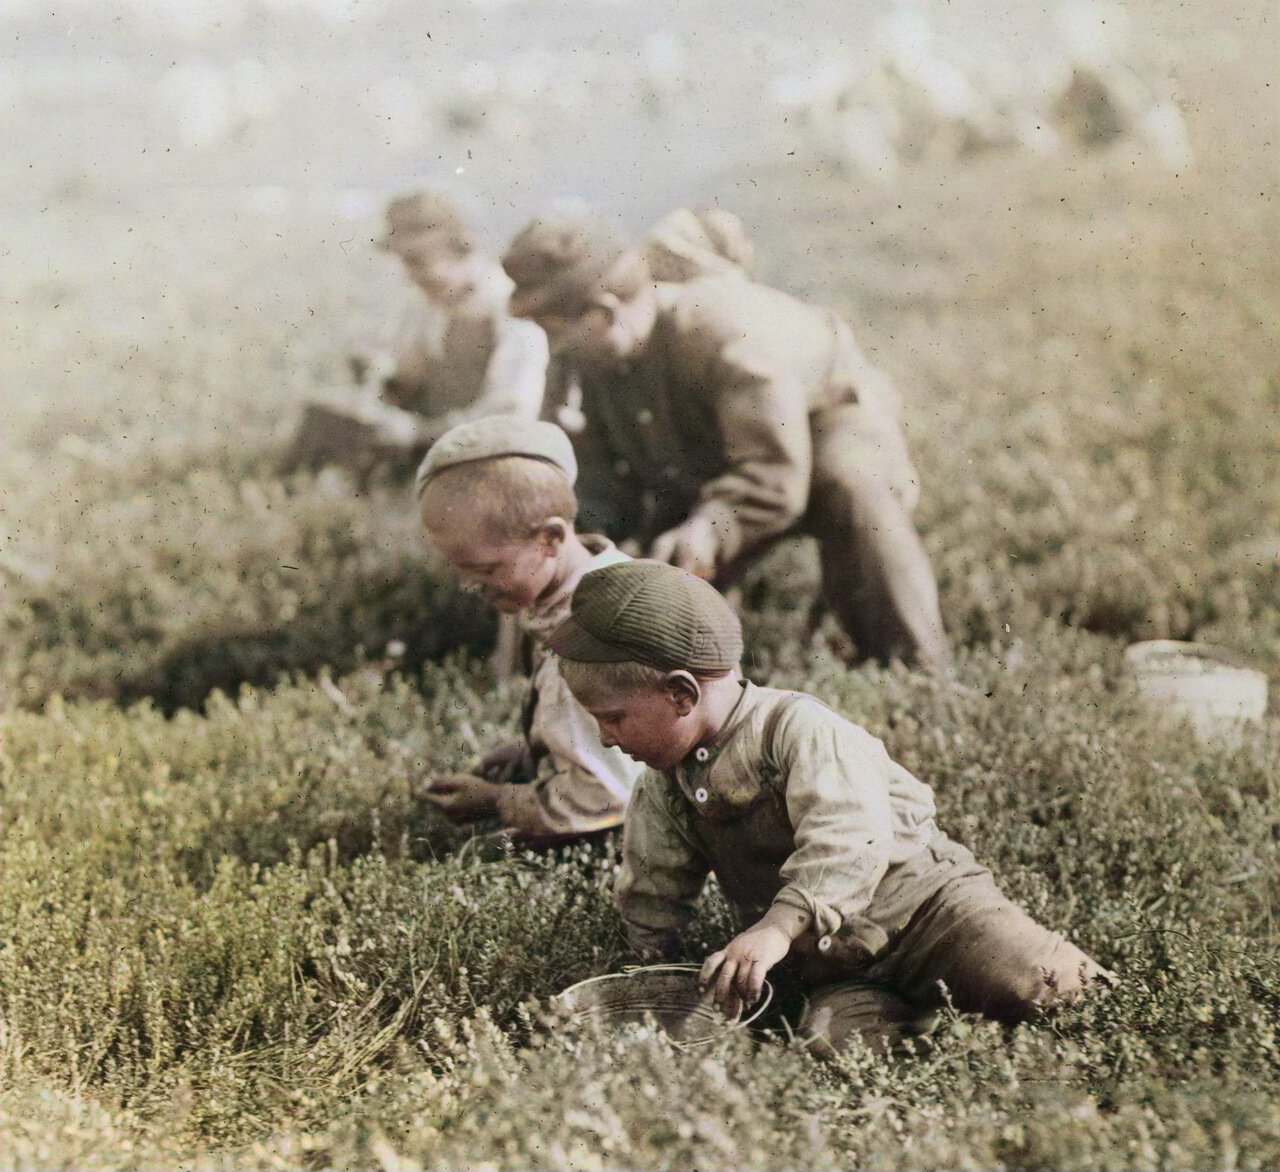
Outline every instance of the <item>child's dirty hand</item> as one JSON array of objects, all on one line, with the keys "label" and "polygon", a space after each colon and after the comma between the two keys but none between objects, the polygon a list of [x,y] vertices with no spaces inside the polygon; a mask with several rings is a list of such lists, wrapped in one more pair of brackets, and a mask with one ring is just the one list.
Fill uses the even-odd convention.
[{"label": "child's dirty hand", "polygon": [[762,922],[739,934],[725,948],[707,957],[699,974],[699,982],[704,989],[715,983],[714,994],[716,1003],[727,1016],[735,1017],[744,1006],[749,1008],[759,1000],[768,971],[786,956],[793,941],[784,930],[772,924]]},{"label": "child's dirty hand", "polygon": [[659,535],[652,543],[649,553],[650,558],[672,564],[705,579],[710,579],[715,573],[719,544],[713,525],[706,518],[694,515],[680,525]]},{"label": "child's dirty hand", "polygon": [[494,815],[498,812],[498,798],[501,787],[497,784],[471,774],[453,773],[434,777],[424,797],[433,805],[454,821],[467,822]]},{"label": "child's dirty hand", "polygon": [[496,782],[507,781],[516,773],[525,762],[527,747],[525,741],[511,741],[496,747],[483,755],[476,767],[476,773],[486,780]]}]

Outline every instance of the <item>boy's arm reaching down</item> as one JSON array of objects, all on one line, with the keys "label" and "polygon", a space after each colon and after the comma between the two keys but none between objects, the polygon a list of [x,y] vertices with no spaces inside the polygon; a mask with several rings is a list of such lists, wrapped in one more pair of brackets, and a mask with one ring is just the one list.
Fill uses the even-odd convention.
[{"label": "boy's arm reaching down", "polygon": [[765,974],[789,952],[795,939],[807,933],[823,938],[843,928],[869,955],[878,952],[888,940],[882,928],[863,915],[890,864],[912,853],[932,836],[934,808],[930,790],[890,760],[881,743],[865,731],[814,702],[790,705],[774,731],[772,752],[785,777],[787,810],[794,834],[794,850],[779,870],[783,885],[764,916],[705,961],[701,975],[704,986],[715,982],[715,1000],[729,1015],[758,999]]},{"label": "boy's arm reaching down", "polygon": [[766,974],[788,954],[795,939],[813,924],[809,913],[782,903],[774,903],[758,922],[735,937],[726,948],[709,955],[704,962],[699,975],[700,984],[705,988],[715,981],[714,998],[726,1014],[734,1017],[743,1006],[753,1006],[761,995]]},{"label": "boy's arm reaching down", "polygon": [[[901,769],[897,770],[877,738],[814,702],[789,706],[780,723],[775,743],[778,763],[786,779],[786,804],[796,847],[779,871],[783,884],[774,900],[810,914],[814,932],[820,936],[835,932],[851,920],[860,919],[890,864],[909,854],[931,837],[934,808],[930,790]],[[890,794],[891,783],[898,787],[897,804],[910,812],[896,816]],[[899,832],[918,841],[899,841]]]},{"label": "boy's arm reaching down", "polygon": [[629,944],[646,961],[674,958],[679,953],[681,933],[690,921],[710,870],[708,863],[679,824],[667,800],[664,777],[656,772],[645,772],[635,786],[624,829],[623,861],[616,892]]},{"label": "boy's arm reaching down", "polygon": [[531,755],[537,762],[537,772],[528,784],[503,785],[498,798],[498,812],[505,823],[527,837],[548,838],[586,833],[620,825],[633,785],[644,768],[617,749],[603,746],[596,723],[573,697],[561,677],[553,656],[541,655],[536,667],[526,736]]}]

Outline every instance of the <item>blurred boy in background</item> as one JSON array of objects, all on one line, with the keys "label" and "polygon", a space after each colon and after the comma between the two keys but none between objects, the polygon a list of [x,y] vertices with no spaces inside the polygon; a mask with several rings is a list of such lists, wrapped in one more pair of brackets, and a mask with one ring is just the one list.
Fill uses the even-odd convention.
[{"label": "blurred boy in background", "polygon": [[[533,221],[510,245],[502,261],[515,283],[510,312],[537,322],[580,383],[583,430],[574,437],[584,475],[580,493],[592,521],[616,540],[633,539],[652,555],[724,586],[737,579],[748,560],[792,530],[818,538],[825,598],[854,642],[857,659],[902,660],[944,674],[950,659],[931,563],[910,519],[919,491],[898,418],[896,393],[886,376],[866,362],[847,325],[836,316],[745,278],[742,264],[676,283],[654,280],[652,248],[627,249],[607,228],[585,216],[564,214]],[[692,226],[714,244],[715,224],[705,218]],[[677,223],[674,238],[688,236]]]},{"label": "blurred boy in background", "polygon": [[492,414],[508,414],[536,420],[542,407],[548,353],[546,338],[534,324],[508,315],[507,308],[512,284],[496,258],[479,249],[452,204],[437,193],[421,191],[395,198],[388,206],[382,247],[402,261],[405,272],[436,313],[412,312],[402,325],[393,358],[393,367],[381,381],[384,400],[421,418],[415,441],[429,444],[458,423]]},{"label": "blurred boy in background", "polygon": [[431,443],[451,427],[468,420],[501,413],[536,420],[542,408],[549,354],[545,336],[535,324],[509,316],[507,305],[512,285],[497,259],[478,248],[452,203],[433,191],[419,191],[394,198],[387,207],[385,233],[378,245],[399,259],[416,289],[415,299],[381,346],[349,356],[350,370],[360,390],[322,391],[310,402],[280,469],[285,473],[332,464],[352,469],[362,484],[379,469],[402,475],[411,473]]},{"label": "blurred boy in background", "polygon": [[[576,533],[575,457],[567,435],[552,423],[495,415],[452,428],[433,445],[418,470],[415,488],[425,535],[462,581],[478,590],[504,614],[514,615],[536,641],[567,616],[573,591],[584,572],[628,559],[605,538]],[[465,823],[494,817],[523,842],[555,843],[619,826],[640,766],[615,747],[603,746],[595,723],[567,691],[554,657],[539,649],[524,714],[522,739],[485,755],[474,773],[448,774],[431,779],[425,797],[452,819]]]}]

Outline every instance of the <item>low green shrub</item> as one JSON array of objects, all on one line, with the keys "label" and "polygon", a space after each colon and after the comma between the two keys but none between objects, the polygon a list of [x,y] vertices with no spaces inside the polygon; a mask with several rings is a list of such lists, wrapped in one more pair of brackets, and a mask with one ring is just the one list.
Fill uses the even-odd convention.
[{"label": "low green shrub", "polygon": [[473,688],[477,671],[448,665],[430,668],[421,688],[365,672],[334,682],[326,675],[280,687],[270,694],[246,689],[235,703],[215,692],[204,717],[182,711],[169,721],[150,704],[123,711],[105,702],[54,702],[44,715],[14,711],[5,716],[0,828],[23,827],[53,847],[60,841],[92,841],[101,866],[115,874],[145,862],[178,869],[195,883],[206,883],[226,855],[257,866],[282,862],[296,846],[304,851],[333,839],[343,860],[372,850],[392,856],[428,857],[457,846],[462,837],[422,799],[422,781],[434,771],[462,769],[483,749],[511,736],[518,706],[514,688],[481,697]]},{"label": "low green shrub", "polygon": [[13,703],[38,706],[54,693],[131,701],[150,696],[165,712],[200,706],[215,687],[233,696],[243,682],[267,686],[293,671],[350,671],[360,660],[383,661],[392,643],[396,665],[416,665],[464,645],[483,650],[493,638],[493,617],[477,597],[462,593],[427,555],[402,488],[379,488],[366,500],[340,476],[298,477],[288,484],[258,476],[239,477],[228,468],[198,467],[155,482],[122,476],[92,500],[54,509],[44,518],[45,542],[59,552],[46,577],[19,576],[9,585],[4,603],[3,684]]},{"label": "low green shrub", "polygon": [[[1272,1091],[1280,1066],[1276,1035],[1280,998],[1274,925],[1279,852],[1273,786],[1280,750],[1275,727],[1256,730],[1236,746],[1200,746],[1189,730],[1144,707],[1124,678],[1116,642],[1048,626],[1037,640],[961,657],[958,688],[900,671],[848,671],[828,657],[776,682],[805,687],[869,727],[937,792],[941,823],[992,865],[1005,889],[1044,922],[1067,933],[1120,975],[1116,989],[1018,1031],[953,1017],[917,1058],[886,1063],[863,1054],[825,1065],[777,1040],[743,1038],[688,1054],[647,1033],[599,1038],[544,1019],[532,1002],[626,959],[611,891],[617,847],[502,855],[443,824],[414,797],[414,782],[511,733],[515,692],[481,691],[481,665],[453,661],[426,671],[421,688],[366,672],[211,699],[206,717],[75,701],[3,714],[0,797],[0,1063],[0,1111],[37,1111],[50,1152],[77,1153],[73,1119],[122,1153],[122,1136],[152,1165],[202,1158],[211,1166],[365,1166],[377,1160],[500,1166],[1115,1167],[1273,1166],[1278,1142]],[[733,931],[714,891],[688,940],[695,959]]]},{"label": "low green shrub", "polygon": [[[741,1036],[685,1052],[644,1028],[603,1036],[545,1014],[559,987],[624,961],[610,888],[617,848],[508,855],[444,822],[423,802],[420,781],[513,733],[520,689],[490,690],[475,656],[492,638],[492,620],[425,555],[404,490],[273,471],[308,393],[344,380],[343,346],[370,338],[401,294],[400,278],[325,205],[325,185],[348,183],[318,151],[310,190],[281,191],[287,211],[246,213],[238,134],[184,158],[195,170],[175,189],[116,159],[119,182],[66,172],[54,151],[9,202],[4,426],[0,432],[0,1169],[82,1167],[1280,1168],[1277,945],[1278,735],[1274,714],[1235,745],[1200,745],[1188,728],[1139,703],[1121,668],[1125,642],[1163,636],[1220,642],[1272,675],[1280,630],[1274,454],[1277,246],[1270,57],[1243,40],[1270,15],[1248,4],[1225,27],[1208,6],[1147,6],[1153,48],[1174,25],[1198,169],[1167,176],[1104,154],[1055,163],[998,152],[953,166],[922,159],[888,189],[756,160],[710,196],[741,213],[759,241],[767,279],[848,314],[867,353],[897,381],[922,492],[917,520],[935,566],[961,687],[836,662],[844,637],[819,608],[813,544],[783,542],[742,584],[750,675],[810,690],[871,729],[937,792],[941,824],[992,866],[1008,893],[1117,971],[1117,987],[1016,1031],[952,1015],[914,1057],[886,1061],[859,1050],[825,1063],[785,1039]],[[694,959],[733,931],[713,887],[686,943]],[[318,42],[268,20],[260,44],[305,71]],[[68,129],[82,112],[44,92],[24,109]],[[101,20],[102,44],[139,51]]]}]

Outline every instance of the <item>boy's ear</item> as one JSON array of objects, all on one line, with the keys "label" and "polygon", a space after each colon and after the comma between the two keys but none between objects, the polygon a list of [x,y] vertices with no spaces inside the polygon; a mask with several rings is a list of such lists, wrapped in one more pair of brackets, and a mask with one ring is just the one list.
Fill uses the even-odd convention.
[{"label": "boy's ear", "polygon": [[550,556],[556,556],[565,543],[572,529],[571,523],[557,515],[549,518],[540,525],[535,534],[535,538]]},{"label": "boy's ear", "polygon": [[678,669],[667,674],[663,681],[663,687],[673,702],[680,716],[687,716],[699,702],[701,698],[701,687],[697,679],[689,672]]}]

